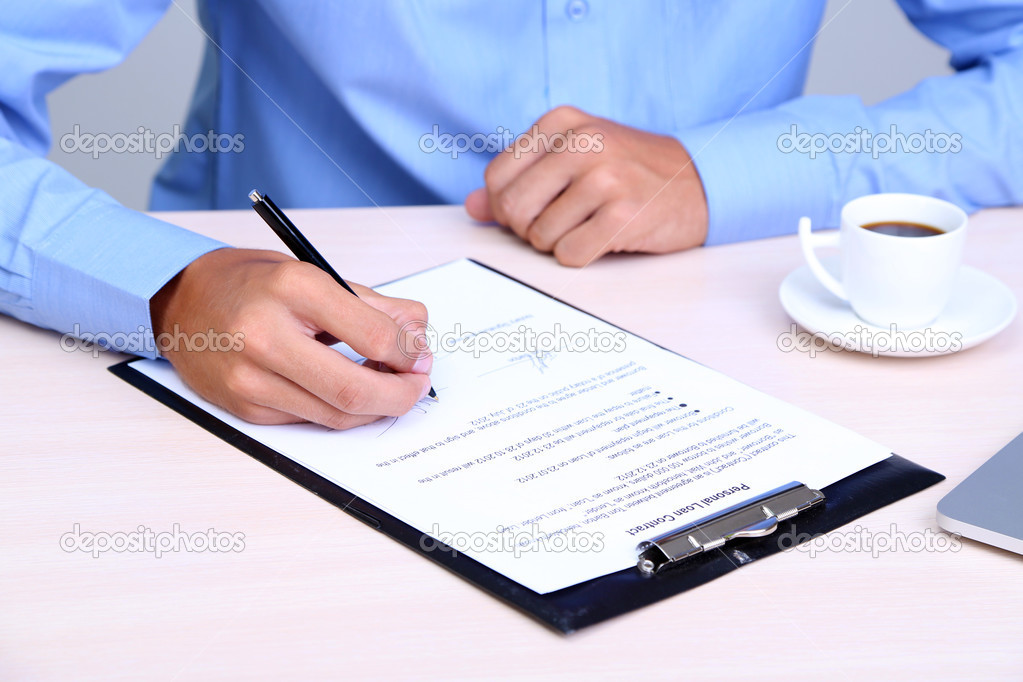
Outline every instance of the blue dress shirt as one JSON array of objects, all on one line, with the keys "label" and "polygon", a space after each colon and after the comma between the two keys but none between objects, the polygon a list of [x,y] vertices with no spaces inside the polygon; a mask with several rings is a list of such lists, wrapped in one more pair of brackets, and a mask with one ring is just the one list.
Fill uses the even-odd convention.
[{"label": "blue dress shirt", "polygon": [[[855,96],[800,97],[825,0],[693,1],[535,0],[531,2],[279,0],[206,0],[200,4],[201,24],[208,37],[199,83],[181,139],[154,183],[153,210],[223,209],[247,206],[246,192],[257,185],[285,206],[354,206],[461,202],[478,185],[499,141],[521,132],[547,110],[564,103],[642,129],[673,135],[690,150],[710,205],[708,245],[793,232],[800,214],[834,226],[840,206],[855,196],[878,191],[911,191],[945,198],[968,210],[1023,202],[1023,2],[987,0],[899,0],[918,30],[950,50],[954,75],[926,80],[900,96],[868,108]],[[44,327],[87,334],[126,332],[126,350],[153,356],[148,299],[185,265],[221,244],[122,207],[42,158],[50,145],[45,95],[73,76],[117,65],[171,5],[170,0],[7,0],[0,23],[0,311]],[[77,131],[108,134],[107,143],[157,144],[128,136],[136,131]],[[444,153],[444,144],[475,145],[476,151]],[[149,132],[167,143],[169,130]]]}]

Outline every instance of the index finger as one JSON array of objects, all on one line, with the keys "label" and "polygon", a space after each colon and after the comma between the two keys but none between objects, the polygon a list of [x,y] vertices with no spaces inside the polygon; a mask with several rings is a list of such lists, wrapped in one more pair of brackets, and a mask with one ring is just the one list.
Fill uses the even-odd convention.
[{"label": "index finger", "polygon": [[369,305],[386,314],[400,326],[413,322],[428,323],[428,309],[423,303],[414,300],[387,296],[365,286],[349,282],[359,297]]},{"label": "index finger", "polygon": [[[311,266],[302,270],[303,279],[301,289],[288,290],[287,303],[293,314],[317,332],[322,331],[347,344],[364,357],[381,362],[398,372],[427,373],[432,365],[432,354],[418,342],[424,330],[412,321],[399,323],[389,315],[363,299],[344,290],[327,274]],[[369,295],[369,301],[380,304],[379,298]]]},{"label": "index finger", "polygon": [[562,133],[585,122],[590,117],[575,107],[561,106],[546,113],[531,126],[530,130],[522,134],[506,149],[494,158],[488,166],[484,174],[487,190],[493,207],[493,198],[523,172],[541,159],[548,151],[548,141],[557,133]]}]

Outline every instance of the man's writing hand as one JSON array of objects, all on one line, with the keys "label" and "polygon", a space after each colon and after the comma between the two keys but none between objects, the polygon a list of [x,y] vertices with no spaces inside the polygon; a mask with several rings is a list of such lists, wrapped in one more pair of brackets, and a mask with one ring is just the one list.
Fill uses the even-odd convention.
[{"label": "man's writing hand", "polygon": [[[353,296],[318,268],[273,251],[221,249],[202,256],[182,271],[151,300],[151,314],[160,349],[189,386],[206,399],[253,423],[272,424],[309,421],[340,429],[362,425],[383,416],[401,416],[429,392],[432,357],[424,342],[425,307],[418,302],[384,297],[363,286],[352,284],[359,297]],[[365,366],[354,363],[316,338],[339,338],[372,362]],[[200,344],[188,344],[189,335],[212,335],[229,334],[233,343],[219,343],[216,350],[195,350],[213,345],[217,338]]]}]

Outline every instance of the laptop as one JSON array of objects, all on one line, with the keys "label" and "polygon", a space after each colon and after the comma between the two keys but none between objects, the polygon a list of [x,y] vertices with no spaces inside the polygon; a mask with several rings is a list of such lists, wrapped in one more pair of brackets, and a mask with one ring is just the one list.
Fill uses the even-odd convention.
[{"label": "laptop", "polygon": [[947,531],[1018,553],[1023,554],[1023,434],[1020,434],[943,498],[937,505],[937,520],[939,525]]}]

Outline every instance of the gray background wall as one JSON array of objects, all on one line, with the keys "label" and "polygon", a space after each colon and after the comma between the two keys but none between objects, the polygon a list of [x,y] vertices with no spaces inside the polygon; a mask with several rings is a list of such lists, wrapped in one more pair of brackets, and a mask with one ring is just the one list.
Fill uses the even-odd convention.
[{"label": "gray background wall", "polygon": [[[82,153],[64,153],[55,142],[77,124],[86,132],[132,133],[141,125],[157,133],[170,132],[174,124],[183,122],[198,70],[205,39],[195,24],[195,0],[175,0],[169,12],[121,66],[103,73],[80,76],[53,93],[49,98],[54,143],[49,157],[88,183],[105,190],[129,207],[143,209],[148,205],[149,186],[161,162],[144,154],[105,154],[96,159]],[[949,73],[947,52],[917,33],[892,0],[829,0],[822,30],[815,47],[806,92],[813,94],[859,94],[869,105],[911,87],[926,76]]]}]

